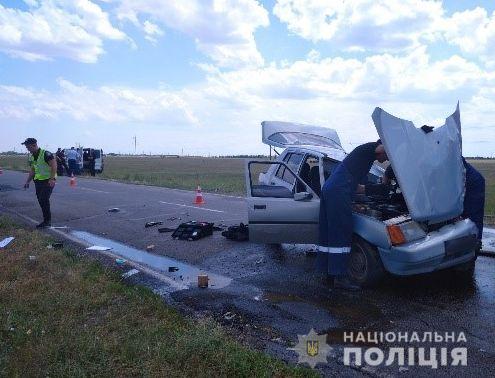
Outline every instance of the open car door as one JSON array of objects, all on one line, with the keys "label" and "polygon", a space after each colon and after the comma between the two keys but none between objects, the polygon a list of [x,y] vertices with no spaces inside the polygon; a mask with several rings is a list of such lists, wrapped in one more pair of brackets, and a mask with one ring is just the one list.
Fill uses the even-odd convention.
[{"label": "open car door", "polygon": [[[318,243],[319,199],[315,192],[283,162],[265,161],[249,161],[245,164],[249,229],[249,238],[251,242],[266,243],[290,243],[313,244]],[[285,170],[284,176],[292,188],[292,190],[286,186],[268,185],[259,181],[260,173],[266,172],[269,167],[275,165]]]}]

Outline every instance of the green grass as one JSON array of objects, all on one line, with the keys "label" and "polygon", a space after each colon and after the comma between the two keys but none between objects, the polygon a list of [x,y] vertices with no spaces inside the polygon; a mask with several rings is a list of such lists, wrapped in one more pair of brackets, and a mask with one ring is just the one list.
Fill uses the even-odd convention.
[{"label": "green grass", "polygon": [[[245,195],[244,159],[230,158],[190,158],[186,157],[178,158],[168,157],[164,158],[154,157],[124,157],[106,156],[105,161],[105,169],[100,178],[113,179],[121,181],[183,189],[194,190],[199,183],[204,191],[240,195]],[[471,160],[470,162],[483,174],[486,180],[486,201],[485,214],[495,214],[495,160]],[[27,156],[5,156],[0,155],[0,167],[19,170],[27,169]]]},{"label": "green grass", "polygon": [[[226,376],[312,376],[315,372],[297,367],[290,367],[277,360],[241,345],[230,338],[212,321],[196,322],[185,318],[149,290],[142,287],[125,285],[118,274],[87,258],[76,257],[70,250],[51,250],[46,248],[47,238],[40,233],[23,229],[0,217],[0,236],[12,235],[17,238],[6,248],[0,250],[0,376]],[[29,255],[37,257],[35,261],[29,259]]]}]

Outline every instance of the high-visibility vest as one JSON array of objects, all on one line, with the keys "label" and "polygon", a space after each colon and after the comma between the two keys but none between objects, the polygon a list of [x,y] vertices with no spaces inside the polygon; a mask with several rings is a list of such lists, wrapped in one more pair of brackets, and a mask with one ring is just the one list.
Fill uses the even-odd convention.
[{"label": "high-visibility vest", "polygon": [[34,157],[31,153],[29,160],[31,167],[34,168],[35,173],[34,180],[46,180],[50,179],[51,175],[51,169],[50,165],[46,162],[44,157],[46,152],[42,149],[40,149],[37,159],[34,159]]}]

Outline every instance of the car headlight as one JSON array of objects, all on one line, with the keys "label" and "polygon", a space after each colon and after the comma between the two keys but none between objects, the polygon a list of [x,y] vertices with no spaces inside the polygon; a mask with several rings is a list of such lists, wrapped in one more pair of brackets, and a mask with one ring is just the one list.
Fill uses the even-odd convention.
[{"label": "car headlight", "polygon": [[398,245],[417,240],[424,238],[426,235],[425,231],[414,221],[409,221],[401,224],[391,225],[387,225],[387,231],[389,235],[392,245]]}]

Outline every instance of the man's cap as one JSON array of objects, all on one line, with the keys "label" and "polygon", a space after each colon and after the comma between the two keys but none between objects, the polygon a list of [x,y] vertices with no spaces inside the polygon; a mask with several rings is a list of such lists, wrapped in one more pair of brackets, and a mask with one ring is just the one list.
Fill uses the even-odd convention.
[{"label": "man's cap", "polygon": [[30,145],[37,144],[37,140],[34,138],[28,138],[21,144],[24,145]]}]

